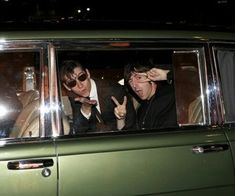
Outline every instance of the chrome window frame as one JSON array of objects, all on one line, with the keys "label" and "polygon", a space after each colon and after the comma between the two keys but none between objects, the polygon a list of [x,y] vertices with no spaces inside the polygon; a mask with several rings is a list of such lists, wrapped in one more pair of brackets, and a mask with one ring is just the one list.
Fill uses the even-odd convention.
[{"label": "chrome window frame", "polygon": [[[205,52],[207,49],[207,41],[183,40],[172,40],[150,39],[145,40],[143,39],[115,39],[117,40],[109,39],[98,39],[100,40],[92,39],[87,40],[85,39],[75,39],[73,40],[57,40],[53,43],[56,52],[65,50],[75,50],[88,51],[90,50],[94,51],[101,50],[123,50],[128,48],[122,47],[116,47],[111,45],[110,43],[130,43],[130,45],[135,45],[128,50],[141,50],[145,49],[150,50],[174,50],[195,51],[199,51],[198,55],[199,73],[201,92],[203,96],[202,102],[203,106],[203,116],[204,122],[199,126],[208,126],[212,125],[211,116],[210,117],[211,111],[211,105],[209,101],[209,97],[211,96],[211,93],[208,94],[208,87],[209,87],[207,74],[208,74],[207,65]],[[59,91],[59,97],[60,95],[59,101],[60,101],[59,105],[61,105],[61,94]],[[182,126],[194,125],[196,124],[186,124]],[[141,48],[140,45],[145,45]],[[59,80],[57,78],[57,83]]]},{"label": "chrome window frame", "polygon": [[203,47],[195,49],[196,48],[188,48],[184,50],[178,50],[173,52],[176,53],[195,53],[197,57],[197,61],[199,76],[200,87],[200,91],[201,95],[200,95],[202,103],[202,114],[203,122],[201,123],[192,123],[180,124],[180,126],[184,126],[197,125],[204,125],[209,124],[211,123],[211,119],[209,114],[208,116],[209,107],[209,103],[206,94],[205,89],[209,88],[208,87],[208,83],[207,76],[208,75],[202,74],[207,72],[205,61],[205,56],[204,47]]},{"label": "chrome window frame", "polygon": [[[42,80],[40,80],[40,85],[41,89],[39,89],[40,93],[40,109],[39,130],[39,138],[40,138],[45,137],[45,128],[46,126],[44,121],[44,117],[45,115],[43,111],[42,113],[41,107],[45,108],[45,102],[44,83],[44,75],[42,74],[42,70],[45,64],[47,64],[47,53],[46,55],[47,47],[46,49],[47,44],[45,41],[37,40],[38,41],[30,40],[4,40],[4,39],[0,41],[0,52],[2,51],[6,51],[6,52],[10,51],[14,52],[15,51],[22,51],[39,52],[40,58],[40,72]],[[24,138],[24,142],[27,140],[37,140],[38,138],[38,137],[26,137],[28,138]],[[6,138],[10,140],[15,140],[21,142],[22,138]],[[1,138],[0,140],[7,139],[5,138]]]}]

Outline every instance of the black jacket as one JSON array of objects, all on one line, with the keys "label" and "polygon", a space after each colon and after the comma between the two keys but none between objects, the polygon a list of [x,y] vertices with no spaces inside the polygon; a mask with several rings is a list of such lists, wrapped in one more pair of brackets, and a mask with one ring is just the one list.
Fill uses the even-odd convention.
[{"label": "black jacket", "polygon": [[127,107],[126,125],[123,129],[129,129],[135,126],[135,111],[132,102],[125,89],[125,88],[117,83],[113,83],[109,81],[95,80],[101,112],[101,116],[103,121],[102,123],[98,122],[96,115],[97,109],[93,106],[91,116],[89,120],[82,115],[80,110],[81,108],[81,102],[74,101],[74,97],[70,97],[70,101],[72,106],[73,116],[73,125],[72,132],[75,134],[84,132],[103,131],[107,131],[116,130],[117,128],[116,122],[116,118],[114,114],[114,108],[117,106],[112,102],[111,96],[116,97],[120,104],[121,102],[122,104],[124,96],[128,96]]},{"label": "black jacket", "polygon": [[154,94],[150,100],[146,100],[141,102],[137,112],[137,128],[140,129],[150,129],[157,128],[172,127],[177,125],[176,108],[174,90],[173,86],[168,84],[163,84],[165,85],[158,86],[156,93]]}]

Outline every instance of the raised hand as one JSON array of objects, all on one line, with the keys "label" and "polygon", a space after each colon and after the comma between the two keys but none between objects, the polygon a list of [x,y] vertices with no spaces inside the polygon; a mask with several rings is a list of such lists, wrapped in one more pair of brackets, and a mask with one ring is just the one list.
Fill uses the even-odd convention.
[{"label": "raised hand", "polygon": [[97,104],[97,101],[95,100],[90,100],[89,98],[83,97],[77,97],[76,96],[75,101],[80,101],[78,102],[82,103],[81,110],[86,114],[90,114],[91,112],[91,108],[92,106]]},{"label": "raised hand", "polygon": [[158,81],[167,80],[167,74],[169,71],[170,70],[165,70],[157,68],[153,68],[147,72],[147,75],[150,80],[154,81]]},{"label": "raised hand", "polygon": [[122,104],[119,103],[117,99],[113,96],[111,98],[116,105],[116,107],[114,109],[114,113],[117,118],[117,119],[122,120],[120,119],[125,119],[126,114],[126,110],[127,98],[128,97],[124,96],[124,99]]}]

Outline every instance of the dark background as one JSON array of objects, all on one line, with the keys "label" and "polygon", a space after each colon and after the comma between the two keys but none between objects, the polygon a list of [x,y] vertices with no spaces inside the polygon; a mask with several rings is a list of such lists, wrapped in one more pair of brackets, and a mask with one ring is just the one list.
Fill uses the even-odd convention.
[{"label": "dark background", "polygon": [[0,0],[0,22],[6,24],[41,24],[39,25],[48,24],[64,24],[75,23],[83,21],[123,21],[128,22],[133,21],[141,23],[146,22],[158,24],[174,25],[209,26],[225,27],[230,29],[234,29],[235,21],[234,22],[235,14],[235,2],[231,0],[157,0],[153,1],[149,0],[108,0],[110,1],[97,0],[93,1],[89,0],[14,0]]}]

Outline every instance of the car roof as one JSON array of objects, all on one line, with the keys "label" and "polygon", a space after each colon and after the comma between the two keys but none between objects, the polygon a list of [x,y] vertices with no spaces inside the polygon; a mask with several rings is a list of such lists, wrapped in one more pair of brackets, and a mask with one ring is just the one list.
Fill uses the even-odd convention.
[{"label": "car roof", "polygon": [[185,39],[206,41],[211,40],[235,40],[235,31],[232,29],[221,28],[216,26],[188,26],[184,25],[162,24],[157,23],[153,22],[139,21],[81,21],[72,23],[74,22],[64,24],[48,23],[29,24],[24,23],[10,24],[2,24],[0,31],[0,40],[43,40],[66,39],[77,39],[75,38],[84,39],[142,39]]},{"label": "car roof", "polygon": [[0,39],[3,40],[43,40],[66,39],[73,39],[77,38],[84,39],[130,39],[179,39],[189,39],[205,41],[210,40],[235,40],[235,33],[220,32],[185,31],[153,30],[58,30],[54,31],[10,31],[0,32]]}]

